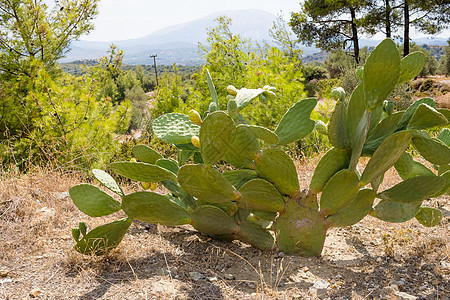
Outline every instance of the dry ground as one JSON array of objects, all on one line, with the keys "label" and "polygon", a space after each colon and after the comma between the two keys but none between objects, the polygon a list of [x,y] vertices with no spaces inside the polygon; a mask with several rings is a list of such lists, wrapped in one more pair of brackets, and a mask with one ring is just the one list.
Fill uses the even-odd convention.
[{"label": "dry ground", "polygon": [[[314,299],[318,298],[339,299],[411,299],[415,296],[421,299],[450,299],[450,250],[449,239],[450,197],[446,196],[427,202],[434,207],[440,207],[445,213],[445,218],[436,228],[425,228],[414,220],[401,224],[385,223],[369,216],[352,227],[331,230],[327,239],[322,258],[304,258],[260,251],[240,242],[227,243],[213,240],[196,232],[189,226],[170,227],[158,226],[135,221],[118,249],[104,257],[86,257],[74,251],[70,229],[83,219],[91,228],[122,216],[120,212],[108,218],[90,218],[79,212],[67,195],[67,189],[81,181],[76,176],[52,171],[36,170],[27,175],[13,174],[1,174],[0,189],[0,299],[28,299],[34,297],[38,299]],[[306,187],[317,158],[304,162],[299,168],[301,186]],[[399,180],[392,169],[386,178],[389,186]],[[138,186],[129,186],[128,191],[135,190]]]}]

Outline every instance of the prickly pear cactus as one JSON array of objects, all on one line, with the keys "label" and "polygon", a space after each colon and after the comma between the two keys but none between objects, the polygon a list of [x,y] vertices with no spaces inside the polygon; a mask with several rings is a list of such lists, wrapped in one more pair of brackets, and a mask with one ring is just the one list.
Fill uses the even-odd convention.
[{"label": "prickly pear cactus", "polygon": [[[166,114],[153,121],[153,131],[157,137],[178,147],[178,161],[166,159],[148,146],[138,145],[133,148],[134,161],[112,163],[111,170],[124,177],[142,182],[142,188],[154,188],[157,182],[170,191],[166,196],[145,190],[126,195],[110,175],[100,170],[93,170],[93,175],[102,185],[121,198],[120,202],[94,185],[82,184],[71,188],[70,193],[75,205],[88,216],[99,217],[123,210],[127,218],[98,227],[88,232],[86,224],[82,223],[71,231],[76,242],[75,249],[81,253],[102,255],[117,246],[134,220],[171,226],[189,224],[202,233],[217,239],[229,241],[237,239],[264,250],[279,250],[289,254],[308,256],[317,256],[321,254],[327,230],[332,227],[351,226],[368,215],[389,222],[403,222],[415,217],[423,226],[435,226],[443,217],[439,210],[422,206],[423,200],[450,192],[450,131],[445,127],[436,139],[424,131],[429,128],[448,124],[448,110],[437,110],[432,99],[426,98],[419,100],[405,111],[395,112],[385,101],[396,85],[406,82],[418,74],[423,66],[424,60],[421,53],[413,53],[401,60],[394,41],[385,40],[371,53],[364,68],[357,69],[361,82],[347,100],[347,94],[341,87],[331,92],[337,103],[329,124],[311,120],[310,115],[317,103],[315,98],[301,99],[287,111],[274,131],[251,124],[239,112],[257,98],[263,102],[269,97],[275,97],[276,88],[268,86],[258,89],[238,89],[228,85],[227,109],[222,111],[212,79],[207,71],[207,82],[213,99],[209,108],[202,118],[198,112],[192,111],[188,114]],[[333,147],[319,161],[308,189],[302,189],[299,185],[297,170],[293,160],[279,147],[300,140],[315,128],[319,128],[321,132],[327,134]],[[385,172],[393,166],[404,181],[384,191],[378,191]],[[436,165],[438,174],[416,161],[408,151],[410,144],[427,160]],[[371,157],[362,171],[358,164],[361,157]],[[218,164],[232,166],[232,170],[221,172]]]}]

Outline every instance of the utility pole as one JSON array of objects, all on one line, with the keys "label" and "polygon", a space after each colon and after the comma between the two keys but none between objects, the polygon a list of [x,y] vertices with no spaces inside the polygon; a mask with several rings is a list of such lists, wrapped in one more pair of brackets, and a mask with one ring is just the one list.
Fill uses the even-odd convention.
[{"label": "utility pole", "polygon": [[150,57],[154,59],[154,65],[156,80],[156,86],[159,86],[157,72],[156,59],[157,55],[156,54],[154,55],[150,55]]}]

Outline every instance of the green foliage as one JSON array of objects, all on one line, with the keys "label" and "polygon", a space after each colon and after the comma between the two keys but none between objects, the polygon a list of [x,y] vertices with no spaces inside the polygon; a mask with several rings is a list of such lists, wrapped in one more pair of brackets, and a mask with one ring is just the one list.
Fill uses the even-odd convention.
[{"label": "green foliage", "polygon": [[[415,217],[424,226],[435,226],[443,217],[439,210],[420,206],[424,200],[448,191],[450,173],[446,169],[438,176],[413,160],[407,150],[411,142],[425,159],[446,168],[449,163],[448,131],[444,129],[436,139],[429,136],[422,130],[448,124],[447,116],[435,109],[433,99],[423,99],[403,112],[384,113],[385,100],[400,78],[412,78],[421,70],[415,66],[402,65],[399,53],[392,40],[385,40],[371,53],[364,68],[362,80],[347,102],[345,91],[341,88],[333,90],[333,96],[338,99],[327,130],[328,137],[334,147],[325,154],[319,162],[312,178],[309,190],[301,190],[294,161],[281,148],[284,144],[296,142],[314,129],[316,122],[309,119],[317,100],[309,98],[299,101],[288,110],[274,131],[253,125],[241,113],[253,106],[254,100],[263,96],[272,97],[273,88],[269,86],[256,89],[227,89],[235,95],[236,105],[226,110],[205,111],[203,121],[191,114],[191,119],[200,124],[199,136],[190,131],[194,125],[186,114],[165,114],[154,121],[155,132],[170,133],[170,138],[162,137],[173,144],[180,138],[192,140],[192,144],[176,144],[179,150],[178,163],[160,157],[155,151],[145,146],[137,146],[132,150],[138,158],[147,162],[119,162],[111,164],[111,169],[131,180],[161,182],[172,194],[164,196],[144,191],[122,196],[121,206],[99,189],[89,185],[79,185],[71,189],[72,199],[83,212],[93,215],[104,215],[122,208],[129,218],[168,225],[190,224],[199,231],[214,238],[230,241],[237,239],[264,250],[276,249],[286,253],[307,256],[317,256],[321,254],[328,228],[353,225],[368,215],[390,222],[403,222]],[[394,166],[404,180],[392,187],[378,192],[386,171]],[[126,226],[118,228],[116,236],[102,226],[90,231],[105,238],[106,242],[116,246],[122,237]],[[74,248],[81,253],[92,254],[92,247],[81,247],[90,233],[81,238],[81,227],[72,231],[77,244]],[[120,194],[120,189],[103,173],[95,171],[102,183]],[[216,97],[215,83],[209,78],[210,102],[220,106],[220,96]],[[361,175],[356,168],[362,156],[371,157]],[[373,207],[375,197],[382,200]],[[186,163],[192,156],[194,163]]]}]

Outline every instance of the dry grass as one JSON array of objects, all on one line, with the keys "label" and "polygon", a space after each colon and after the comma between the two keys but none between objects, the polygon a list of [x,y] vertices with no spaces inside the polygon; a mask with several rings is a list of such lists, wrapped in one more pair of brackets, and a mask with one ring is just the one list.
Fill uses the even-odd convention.
[{"label": "dry grass", "polygon": [[[380,299],[382,287],[396,284],[401,291],[427,299],[449,299],[450,259],[449,226],[450,198],[446,196],[427,204],[443,209],[446,217],[436,228],[425,228],[413,220],[400,224],[389,224],[370,217],[351,227],[330,230],[323,254],[321,258],[303,258],[268,252],[259,251],[240,242],[226,243],[212,240],[196,232],[189,226],[167,227],[153,225],[135,221],[118,249],[104,257],[86,257],[74,251],[70,229],[80,221],[86,221],[91,228],[122,217],[121,212],[105,218],[90,218],[78,211],[67,194],[68,189],[81,181],[80,176],[39,169],[25,175],[14,172],[0,176],[0,275],[0,299],[27,299],[32,291],[41,292],[36,298],[47,299],[314,299],[319,296],[310,287],[321,279],[330,283],[324,297],[335,299]],[[319,156],[297,164],[301,186],[306,187]],[[384,188],[391,186],[399,180],[394,171],[388,171]],[[205,277],[195,281],[192,272],[200,273]],[[128,186],[128,191],[135,190],[137,186]]]}]

